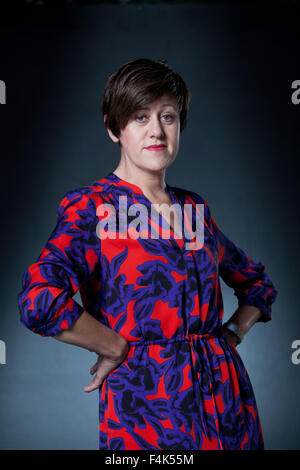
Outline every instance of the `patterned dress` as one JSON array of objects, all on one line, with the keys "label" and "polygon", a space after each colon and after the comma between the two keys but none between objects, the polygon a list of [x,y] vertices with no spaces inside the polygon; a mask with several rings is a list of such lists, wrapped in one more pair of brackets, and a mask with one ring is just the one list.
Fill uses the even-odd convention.
[{"label": "patterned dress", "polygon": [[[263,265],[252,260],[223,233],[212,217],[206,201],[195,192],[166,185],[173,202],[182,214],[187,203],[192,209],[192,224],[199,207],[204,207],[204,243],[200,249],[190,249],[187,243],[188,237],[177,238],[172,228],[169,237],[143,237],[142,227],[133,224],[137,216],[129,212],[125,233],[122,228],[120,204],[142,204],[148,211],[142,215],[148,227],[161,234],[163,220],[150,218],[151,204],[139,187],[120,178],[111,171],[107,176],[91,184],[67,192],[59,205],[56,226],[37,260],[23,274],[22,289],[18,296],[20,320],[27,328],[42,336],[52,336],[71,327],[85,309],[98,320],[127,339],[130,347],[127,355],[120,365],[109,373],[99,389],[99,449],[118,450],[209,450],[265,449],[255,396],[244,364],[235,346],[222,336],[221,328],[224,309],[219,276],[233,289],[240,305],[254,305],[263,312],[258,321],[266,322],[271,320],[271,306],[277,296],[277,292]],[[79,289],[83,307],[72,298]],[[105,220],[107,237],[98,229]]]}]

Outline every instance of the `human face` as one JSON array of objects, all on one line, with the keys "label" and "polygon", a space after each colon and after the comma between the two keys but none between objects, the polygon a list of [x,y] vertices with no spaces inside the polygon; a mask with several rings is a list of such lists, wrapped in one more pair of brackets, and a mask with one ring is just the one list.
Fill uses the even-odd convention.
[{"label": "human face", "polygon": [[[160,172],[168,167],[175,160],[179,147],[180,125],[180,119],[178,107],[176,99],[170,95],[165,95],[160,98],[147,105],[146,108],[140,109],[134,112],[131,116],[126,126],[120,133],[120,138],[113,138],[115,142],[120,141],[121,147],[121,160],[132,170],[136,169],[153,172],[154,171]],[[153,145],[161,145],[165,147],[154,150],[146,148]]]}]

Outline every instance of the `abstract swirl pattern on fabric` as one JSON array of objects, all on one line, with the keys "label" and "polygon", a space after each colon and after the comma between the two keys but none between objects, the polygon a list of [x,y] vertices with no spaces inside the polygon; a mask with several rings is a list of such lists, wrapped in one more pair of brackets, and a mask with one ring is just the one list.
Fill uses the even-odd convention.
[{"label": "abstract swirl pattern on fabric", "polygon": [[[264,441],[255,397],[246,368],[235,346],[226,340],[221,331],[224,312],[220,278],[233,289],[239,305],[254,305],[262,311],[259,323],[271,320],[271,306],[278,292],[261,263],[252,260],[225,235],[212,217],[206,201],[195,192],[166,185],[172,200],[184,212],[184,204],[204,204],[204,245],[198,250],[186,249],[187,238],[177,239],[171,227],[169,238],[118,238],[119,219],[115,223],[116,238],[98,238],[97,225],[102,217],[96,208],[106,204],[109,216],[119,212],[119,201],[126,196],[128,204],[144,204],[150,210],[150,202],[139,187],[120,178],[112,172],[90,185],[66,192],[59,206],[56,225],[38,259],[24,271],[22,289],[18,296],[20,319],[25,326],[41,336],[52,336],[71,326],[85,309],[98,320],[127,339],[130,347],[125,360],[105,378],[99,390],[99,449],[118,450],[203,450],[208,449],[231,450],[264,449]],[[83,307],[72,298],[79,289]],[[128,216],[128,226],[134,217]],[[155,223],[148,218],[149,227]]]}]

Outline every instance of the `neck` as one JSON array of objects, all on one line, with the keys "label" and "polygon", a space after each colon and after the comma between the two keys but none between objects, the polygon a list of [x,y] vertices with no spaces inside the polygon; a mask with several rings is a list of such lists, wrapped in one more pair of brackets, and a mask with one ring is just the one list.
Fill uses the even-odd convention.
[{"label": "neck", "polygon": [[113,172],[121,179],[122,179],[137,186],[142,190],[144,194],[153,195],[161,194],[166,192],[165,175],[165,169],[158,171],[145,171],[138,168],[134,168],[134,171],[128,167],[124,168],[123,166],[119,165]]}]

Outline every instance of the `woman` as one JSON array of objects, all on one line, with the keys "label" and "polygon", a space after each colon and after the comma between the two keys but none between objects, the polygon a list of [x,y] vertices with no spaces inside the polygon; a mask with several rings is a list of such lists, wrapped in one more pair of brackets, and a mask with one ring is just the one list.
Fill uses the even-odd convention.
[{"label": "woman", "polygon": [[[21,322],[36,333],[76,345],[97,353],[98,359],[89,372],[95,376],[84,390],[90,392],[99,388],[100,449],[142,450],[183,449],[264,449],[263,437],[255,398],[249,377],[236,347],[255,322],[268,322],[271,318],[271,307],[277,292],[262,263],[256,263],[230,241],[216,224],[204,199],[194,192],[169,185],[165,182],[165,171],[174,161],[178,151],[180,134],[186,126],[190,96],[189,90],[181,77],[167,66],[167,62],[138,59],[125,64],[109,78],[103,95],[102,110],[109,137],[120,146],[121,156],[117,169],[92,184],[67,192],[59,206],[56,226],[37,261],[24,272],[22,291],[18,295]],[[219,275],[232,288],[240,305],[227,324],[222,325],[223,306]],[[187,244],[200,207],[204,208],[203,245],[199,249]],[[150,216],[153,204],[165,204],[159,219]],[[71,297],[80,289],[83,307]],[[137,224],[134,204],[139,204],[141,223]],[[193,209],[190,222],[184,211],[188,203]],[[182,236],[185,221],[192,223]],[[156,236],[151,237],[145,227],[152,230]]]}]

